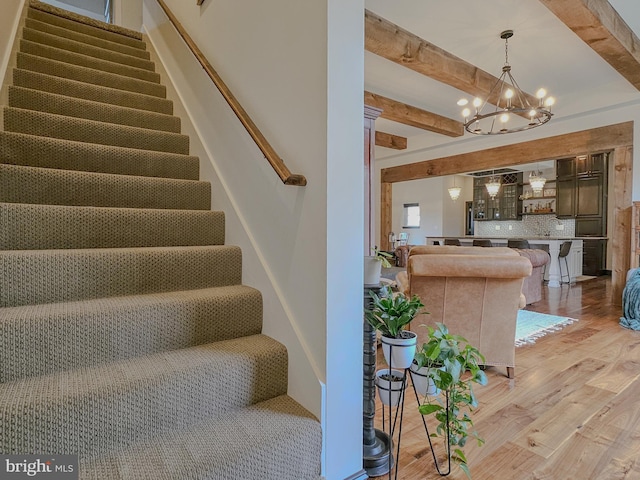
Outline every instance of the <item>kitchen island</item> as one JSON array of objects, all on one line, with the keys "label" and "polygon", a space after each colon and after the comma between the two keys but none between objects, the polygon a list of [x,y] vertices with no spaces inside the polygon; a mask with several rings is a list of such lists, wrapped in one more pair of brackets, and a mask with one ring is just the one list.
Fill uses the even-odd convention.
[{"label": "kitchen island", "polygon": [[[531,249],[541,249],[548,252],[551,260],[545,274],[545,280],[548,280],[548,286],[552,288],[560,287],[561,276],[560,275],[560,262],[558,256],[560,249],[560,245],[565,241],[572,241],[571,249],[567,258],[567,262],[569,269],[569,278],[572,283],[576,281],[576,278],[582,275],[583,238],[569,237],[553,237],[541,236],[539,237],[518,237],[518,239],[525,239],[529,242]],[[493,246],[507,246],[509,238],[501,237],[491,237],[464,236],[460,237],[425,237],[426,245],[431,245],[436,244],[443,245],[445,238],[457,238],[463,246],[471,246],[474,239],[487,239],[491,241]],[[567,278],[563,259],[562,271],[566,282]]]}]

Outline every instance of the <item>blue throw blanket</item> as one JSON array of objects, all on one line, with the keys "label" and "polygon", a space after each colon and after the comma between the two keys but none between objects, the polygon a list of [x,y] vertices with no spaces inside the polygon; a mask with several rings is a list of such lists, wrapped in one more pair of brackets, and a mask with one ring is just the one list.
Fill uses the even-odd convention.
[{"label": "blue throw blanket", "polygon": [[634,330],[640,330],[640,268],[630,274],[623,292],[623,317],[620,318],[620,325],[626,328]]}]

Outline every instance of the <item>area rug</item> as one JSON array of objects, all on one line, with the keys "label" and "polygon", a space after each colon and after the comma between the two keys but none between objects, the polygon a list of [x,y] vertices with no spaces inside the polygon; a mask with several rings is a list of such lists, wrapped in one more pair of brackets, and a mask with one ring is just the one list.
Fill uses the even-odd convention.
[{"label": "area rug", "polygon": [[515,346],[520,346],[534,343],[539,338],[553,332],[560,330],[566,326],[577,321],[577,319],[544,314],[526,310],[518,310]]}]

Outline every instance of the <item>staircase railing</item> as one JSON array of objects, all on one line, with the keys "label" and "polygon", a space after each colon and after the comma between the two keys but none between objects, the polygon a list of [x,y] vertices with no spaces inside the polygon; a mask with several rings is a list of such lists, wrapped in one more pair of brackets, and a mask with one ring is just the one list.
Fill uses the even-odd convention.
[{"label": "staircase railing", "polygon": [[181,24],[166,5],[163,0],[157,0],[167,16],[187,45],[202,67],[218,89],[265,157],[285,185],[305,186],[307,182],[306,178],[302,175],[298,174],[292,174],[278,154],[275,151],[229,89]]}]

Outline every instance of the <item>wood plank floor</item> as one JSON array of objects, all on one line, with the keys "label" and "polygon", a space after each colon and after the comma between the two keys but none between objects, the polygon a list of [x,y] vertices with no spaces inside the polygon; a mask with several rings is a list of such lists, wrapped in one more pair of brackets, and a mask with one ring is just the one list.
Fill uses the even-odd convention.
[{"label": "wood plank floor", "polygon": [[[516,379],[508,379],[502,369],[488,368],[489,385],[475,388],[480,404],[473,414],[476,429],[486,442],[481,448],[471,441],[465,447],[473,480],[597,480],[640,479],[640,333],[619,327],[620,307],[612,306],[609,301],[611,285],[610,277],[600,277],[573,285],[554,289],[544,288],[544,299],[528,309],[539,312],[578,318],[578,322],[516,350]],[[400,480],[427,480],[440,478],[436,471],[413,392],[409,389],[405,405],[398,475]],[[455,480],[468,478],[459,468],[454,467],[448,478]],[[378,403],[375,426],[382,429],[382,410]],[[378,366],[385,362],[379,352]],[[376,479],[389,479],[387,474]]]}]

